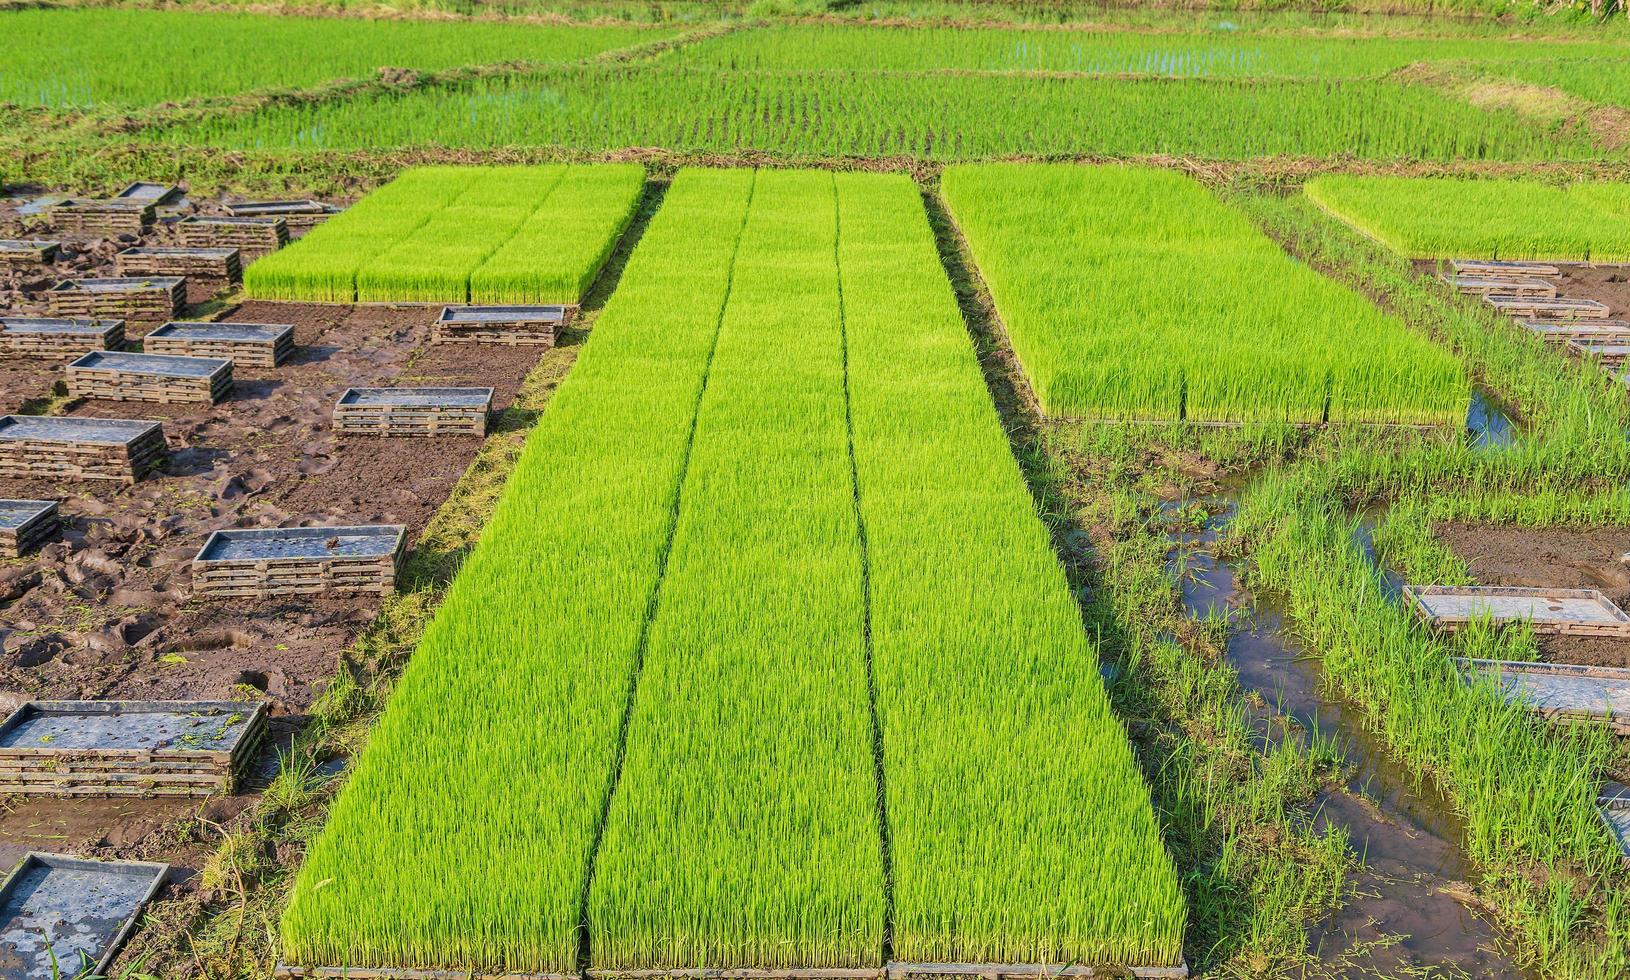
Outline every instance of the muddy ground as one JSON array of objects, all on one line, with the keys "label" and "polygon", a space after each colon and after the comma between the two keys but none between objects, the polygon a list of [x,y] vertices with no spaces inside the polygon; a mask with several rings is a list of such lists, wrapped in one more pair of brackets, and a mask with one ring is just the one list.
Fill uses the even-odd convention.
[{"label": "muddy ground", "polygon": [[[1554,588],[1595,588],[1624,608],[1630,609],[1630,568],[1619,560],[1630,551],[1630,528],[1606,528],[1582,530],[1563,528],[1532,528],[1444,523],[1433,526],[1434,536],[1465,562],[1479,585]],[[1563,636],[1539,636],[1541,658],[1549,662],[1630,668],[1630,639]]]},{"label": "muddy ground", "polygon": [[[132,486],[0,478],[0,498],[59,499],[66,523],[60,540],[20,560],[0,560],[0,710],[29,698],[166,699],[269,698],[273,704],[273,734],[285,740],[336,668],[336,659],[378,611],[378,597],[206,601],[190,599],[190,561],[211,530],[234,527],[390,523],[407,525],[410,546],[476,455],[482,440],[472,436],[429,439],[336,436],[331,430],[332,405],[347,386],[418,384],[492,386],[495,411],[506,407],[542,354],[540,348],[429,344],[432,308],[250,302],[223,310],[218,319],[295,324],[297,352],[277,369],[238,368],[231,396],[214,406],[81,401],[60,406],[64,415],[162,420],[171,452],[166,467]],[[0,803],[0,867],[26,850],[41,848],[95,856],[162,859],[179,866],[174,880],[188,881],[215,846],[208,834],[189,836],[183,816],[220,823],[250,801],[241,796],[204,802],[14,800]],[[61,365],[29,359],[0,359],[0,400],[10,406],[47,395]]]}]

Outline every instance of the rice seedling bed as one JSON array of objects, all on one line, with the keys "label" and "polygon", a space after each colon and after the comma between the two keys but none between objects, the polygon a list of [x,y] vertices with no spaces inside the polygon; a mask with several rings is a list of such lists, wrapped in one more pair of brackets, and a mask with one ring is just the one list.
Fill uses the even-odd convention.
[{"label": "rice seedling bed", "polygon": [[235,366],[274,369],[292,354],[294,349],[294,324],[218,321],[206,322],[172,321],[150,331],[142,338],[143,350],[148,353],[213,358],[228,358]]},{"label": "rice seedling bed", "polygon": [[261,598],[287,595],[393,593],[405,550],[406,528],[396,525],[370,525],[349,527],[264,528],[214,531],[192,561],[193,595],[208,598]]},{"label": "rice seedling bed", "polygon": [[1128,167],[995,165],[949,167],[943,178],[943,193],[990,288],[1019,358],[1045,413],[1058,418],[1244,423],[1462,425],[1469,396],[1467,377],[1452,357],[1361,296],[1292,259],[1241,214],[1190,179],[1174,172]]},{"label": "rice seedling bed", "polygon": [[132,485],[167,456],[167,447],[160,421],[8,415],[0,418],[0,476],[23,478],[111,480]]},{"label": "rice seedling bed", "polygon": [[409,147],[488,149],[541,146],[597,153],[652,146],[679,153],[766,153],[792,159],[862,157],[963,161],[1024,156],[1173,154],[1225,160],[1275,155],[1315,156],[1350,155],[1365,159],[1498,160],[1595,159],[1601,152],[1584,133],[1548,129],[1509,110],[1483,110],[1424,86],[1392,81],[1187,81],[877,73],[865,71],[747,72],[641,64],[549,70],[313,104],[267,106],[253,113],[188,121],[138,136],[152,144],[262,151],[393,150]]},{"label": "rice seedling bed", "polygon": [[0,947],[8,951],[8,966],[16,967],[18,980],[50,980],[72,969],[70,976],[105,976],[116,955],[149,902],[154,898],[170,870],[164,863],[86,860],[66,855],[29,852],[0,885]]},{"label": "rice seedling bed", "polygon": [[0,101],[52,107],[130,107],[201,96],[224,95],[265,88],[307,87],[338,79],[371,77],[381,64],[422,71],[512,61],[559,63],[672,36],[676,30],[617,26],[584,26],[304,17],[118,9],[37,10],[6,10],[0,25],[12,42],[6,74],[0,81]]},{"label": "rice seedling bed", "polygon": [[241,275],[240,252],[234,247],[168,247],[139,246],[122,250],[115,258],[117,276],[165,275],[209,277],[236,281]]},{"label": "rice seedling bed", "polygon": [[34,550],[53,538],[60,532],[57,501],[0,499],[0,557],[17,558]]},{"label": "rice seedling bed", "polygon": [[1422,620],[1439,629],[1453,631],[1484,620],[1497,624],[1526,623],[1534,632],[1575,635],[1630,636],[1630,616],[1598,590],[1481,586],[1406,586],[1402,594],[1405,602]]},{"label": "rice seedling bed", "polygon": [[66,371],[68,394],[75,398],[164,403],[197,402],[212,404],[225,398],[233,386],[233,362],[226,359],[115,351],[92,351],[69,364]]},{"label": "rice seedling bed", "polygon": [[53,318],[28,317],[0,317],[0,354],[24,357],[46,357],[77,356],[97,350],[117,350],[125,343],[125,321],[121,319]]},{"label": "rice seedling bed", "polygon": [[1530,180],[1423,178],[1380,176],[1327,175],[1306,182],[1303,192],[1329,213],[1404,256],[1426,258],[1616,262],[1630,259],[1630,211],[1620,202],[1612,185],[1578,183],[1562,187]]},{"label": "rice seedling bed", "polygon": [[[905,177],[681,170],[578,362],[534,434],[496,514],[421,643],[299,876],[283,925],[284,975],[565,974],[578,968],[586,920],[592,976],[879,976],[885,972],[885,826],[896,855],[896,955],[906,972],[1040,974],[1043,965],[1070,962],[1180,970],[1183,902],[1128,747],[1105,699],[1095,660],[981,380],[914,185]],[[449,709],[489,719],[479,730],[444,724]],[[526,818],[495,822],[495,800]],[[891,778],[880,800],[877,749]],[[501,876],[507,888],[468,887]]]},{"label": "rice seedling bed", "polygon": [[1537,716],[1546,720],[1584,722],[1601,725],[1619,733],[1630,735],[1630,670],[1600,666],[1466,659],[1456,661],[1469,683],[1492,679],[1508,702],[1520,704]]},{"label": "rice seedling bed", "polygon": [[0,725],[0,791],[29,795],[132,797],[202,797],[232,792],[264,738],[269,707],[266,703],[179,701],[38,701],[23,702]]},{"label": "rice seedling bed", "polygon": [[412,169],[305,236],[295,245],[254,262],[245,273],[245,288],[251,296],[329,302],[576,303],[626,227],[643,186],[643,169],[634,165],[581,166],[551,165],[536,167],[440,167]]}]

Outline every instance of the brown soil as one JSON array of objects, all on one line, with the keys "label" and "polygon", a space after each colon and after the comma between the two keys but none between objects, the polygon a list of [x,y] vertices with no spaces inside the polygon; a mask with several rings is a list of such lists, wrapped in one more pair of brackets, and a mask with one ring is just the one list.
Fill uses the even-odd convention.
[{"label": "brown soil", "polygon": [[1562,276],[1558,282],[1558,295],[1572,299],[1592,299],[1609,305],[1611,317],[1621,319],[1630,318],[1630,265],[1562,265]]},{"label": "brown soil", "polygon": [[[1623,607],[1630,608],[1630,569],[1619,558],[1630,551],[1630,528],[1615,527],[1583,530],[1563,528],[1533,528],[1446,523],[1433,526],[1434,537],[1466,562],[1478,585],[1553,588],[1595,588]],[[1551,662],[1630,668],[1630,639],[1563,636],[1540,636],[1541,659]]]},{"label": "brown soil", "polygon": [[63,375],[62,362],[42,359],[0,357],[0,415],[21,411],[27,403],[49,398]]},{"label": "brown soil", "polygon": [[[349,646],[379,609],[377,596],[211,601],[190,599],[190,562],[210,530],[232,527],[370,523],[404,523],[413,542],[474,458],[482,441],[471,436],[428,439],[337,436],[331,430],[332,405],[347,386],[461,384],[495,387],[495,409],[507,406],[542,353],[538,348],[431,346],[427,340],[434,311],[427,307],[333,306],[252,302],[226,311],[225,319],[294,323],[298,351],[278,369],[237,369],[232,395],[215,406],[84,401],[67,404],[66,415],[162,419],[171,453],[165,468],[132,486],[0,478],[0,497],[59,499],[67,525],[60,540],[21,560],[0,560],[0,713],[29,698],[166,699],[269,698],[273,704],[273,741],[285,743]],[[0,864],[29,848],[171,861],[187,880],[216,845],[210,833],[188,834],[182,817],[197,811],[201,802],[37,800],[0,805]],[[0,399],[12,404],[39,396],[60,369],[46,362],[0,361]],[[218,823],[252,798],[241,796],[202,804]]]}]

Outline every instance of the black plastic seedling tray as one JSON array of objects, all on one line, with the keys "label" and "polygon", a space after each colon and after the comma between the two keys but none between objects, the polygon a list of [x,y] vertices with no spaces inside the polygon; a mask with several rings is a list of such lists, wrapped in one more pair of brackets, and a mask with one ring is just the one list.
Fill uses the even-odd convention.
[{"label": "black plastic seedling tray", "polygon": [[144,907],[153,898],[168,872],[168,865],[140,862],[100,862],[53,854],[29,853],[0,887],[0,980],[67,980],[104,973]]},{"label": "black plastic seedling tray", "polygon": [[216,531],[209,537],[194,563],[300,559],[318,560],[338,558],[387,558],[398,551],[405,536],[405,527],[397,525],[246,529]]},{"label": "black plastic seedling tray", "polygon": [[71,443],[90,443],[112,445],[126,445],[161,427],[160,421],[138,420],[9,415],[0,418],[0,440],[28,440]]}]

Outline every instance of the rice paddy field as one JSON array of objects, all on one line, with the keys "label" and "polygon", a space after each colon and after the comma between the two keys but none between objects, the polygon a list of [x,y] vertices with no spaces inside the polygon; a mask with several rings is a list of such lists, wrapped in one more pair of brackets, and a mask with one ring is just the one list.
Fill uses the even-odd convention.
[{"label": "rice paddy field", "polygon": [[[42,317],[58,281],[109,273],[129,245],[172,246],[212,221],[260,239],[226,283],[190,282],[182,319],[292,323],[294,353],[204,409],[80,398],[52,359],[0,346],[0,392],[19,413],[165,419],[171,462],[130,486],[21,481],[0,468],[0,496],[61,501],[62,540],[0,563],[0,692],[22,700],[161,686],[207,658],[227,698],[271,702],[271,738],[230,795],[176,805],[143,783],[115,801],[45,794],[0,805],[0,846],[172,864],[167,881],[105,969],[57,972],[83,980],[954,980],[1427,977],[1617,980],[1630,975],[1630,836],[1613,822],[1630,777],[1622,711],[1552,710],[1485,673],[1542,670],[1630,685],[1630,630],[1550,631],[1542,617],[1432,619],[1408,586],[1595,589],[1608,607],[1630,602],[1630,354],[1630,26],[1624,6],[1406,0],[1245,9],[1087,2],[558,0],[164,4],[0,3],[0,314]],[[446,499],[406,523],[408,547],[385,594],[187,603],[211,628],[200,642],[147,639],[148,606],[193,588],[189,571],[147,593],[103,585],[109,574],[190,550],[165,513],[208,514],[222,526],[319,526],[397,511],[459,445]],[[375,382],[384,364],[392,385],[433,392],[473,377],[504,379],[482,435],[294,437],[280,416],[233,447],[219,434],[290,384],[307,403]],[[314,636],[354,626],[306,697],[249,662],[273,617]],[[111,198],[134,180],[178,187],[145,228],[83,231],[59,200]],[[447,306],[543,306],[559,333],[443,332]],[[112,634],[23,612],[34,588],[119,616]],[[235,461],[260,441],[289,449],[292,490]],[[266,201],[296,201],[280,233],[226,213]],[[156,514],[153,526],[125,527],[131,501]],[[132,315],[124,345],[149,343]]]}]

